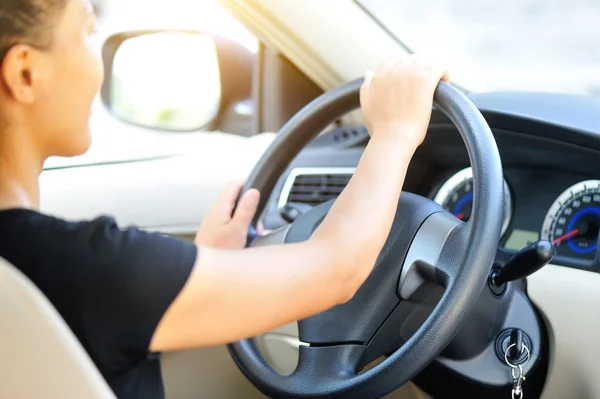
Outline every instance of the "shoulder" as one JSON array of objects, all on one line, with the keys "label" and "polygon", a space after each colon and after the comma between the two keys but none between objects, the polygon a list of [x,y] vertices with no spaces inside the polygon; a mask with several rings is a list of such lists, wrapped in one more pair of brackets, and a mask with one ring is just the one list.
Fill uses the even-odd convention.
[{"label": "shoulder", "polygon": [[86,221],[70,221],[28,209],[10,209],[0,211],[0,234],[5,235],[10,234],[19,238],[44,238],[44,241],[52,241],[56,238],[74,240],[80,239],[83,240],[87,239],[101,231],[108,232],[114,229],[118,229],[116,221],[112,218],[108,216],[101,216],[92,220]]},{"label": "shoulder", "polygon": [[0,244],[0,256],[19,259],[21,264],[27,259],[35,260],[30,256],[21,256],[26,254],[36,253],[35,262],[60,263],[63,270],[73,268],[91,278],[121,278],[123,274],[140,272],[151,273],[166,268],[173,272],[177,269],[185,274],[195,262],[197,251],[196,246],[189,242],[155,232],[144,231],[132,226],[126,227],[119,226],[114,218],[109,216],[102,216],[86,221],[71,221],[29,210],[0,211],[0,242],[7,238],[4,245]]}]

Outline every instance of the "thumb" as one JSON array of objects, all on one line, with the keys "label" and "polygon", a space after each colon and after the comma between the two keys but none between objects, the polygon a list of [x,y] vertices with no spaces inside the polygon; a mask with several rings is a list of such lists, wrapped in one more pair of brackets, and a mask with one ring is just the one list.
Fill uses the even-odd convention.
[{"label": "thumb", "polygon": [[374,76],[374,73],[371,71],[366,71],[365,74],[363,83],[361,87],[361,92],[363,91],[367,91],[369,88],[372,80]]},{"label": "thumb", "polygon": [[366,71],[365,73],[364,84],[367,88],[369,87],[374,76],[374,72],[370,71]]},{"label": "thumb", "polygon": [[237,226],[246,230],[247,230],[250,224],[256,213],[258,206],[260,198],[260,194],[258,190],[254,189],[250,189],[243,195],[238,204],[234,215],[231,222]]}]

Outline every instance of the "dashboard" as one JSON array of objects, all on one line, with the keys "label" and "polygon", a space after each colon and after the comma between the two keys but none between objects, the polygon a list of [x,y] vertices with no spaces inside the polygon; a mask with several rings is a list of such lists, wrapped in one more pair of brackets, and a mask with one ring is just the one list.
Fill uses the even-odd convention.
[{"label": "dashboard", "polygon": [[[600,104],[597,100],[586,97],[566,95],[511,93],[480,94],[471,98],[479,108],[491,127],[499,147],[504,169],[505,212],[499,249],[511,254],[540,239],[551,241],[555,246],[556,253],[554,263],[583,270],[600,271],[600,254],[598,248],[600,225],[600,119],[596,117]],[[334,198],[342,191],[356,167],[369,138],[365,126],[343,126],[320,136],[300,153],[276,187],[267,208],[264,218],[265,227],[272,230],[290,221],[290,217],[282,217],[282,210],[287,204],[298,205],[300,210]],[[473,178],[468,155],[458,132],[444,115],[434,109],[427,137],[413,158],[406,177],[404,190],[425,196],[437,202],[458,218],[467,221],[474,201],[472,187]]]}]

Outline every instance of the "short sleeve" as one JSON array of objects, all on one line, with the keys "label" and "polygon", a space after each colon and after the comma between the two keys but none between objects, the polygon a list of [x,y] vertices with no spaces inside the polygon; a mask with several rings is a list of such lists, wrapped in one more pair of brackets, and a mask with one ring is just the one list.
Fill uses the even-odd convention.
[{"label": "short sleeve", "polygon": [[187,282],[197,257],[197,247],[186,241],[156,233],[151,233],[134,228],[120,229],[112,218],[102,217],[86,224],[83,236],[85,242],[78,251],[83,251],[80,258],[86,260],[79,274],[82,303],[82,320],[89,346],[99,360],[108,366],[119,367],[129,366],[133,362],[146,360],[149,355],[149,346],[154,333],[164,314]]}]

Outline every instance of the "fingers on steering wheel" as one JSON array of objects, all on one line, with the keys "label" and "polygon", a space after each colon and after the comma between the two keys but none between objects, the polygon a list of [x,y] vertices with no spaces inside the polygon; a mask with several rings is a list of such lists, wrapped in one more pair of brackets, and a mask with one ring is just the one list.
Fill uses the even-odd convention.
[{"label": "fingers on steering wheel", "polygon": [[232,222],[242,228],[246,229],[250,224],[257,211],[258,205],[259,205],[260,195],[259,191],[256,189],[250,189],[242,195],[242,196],[236,207],[235,212],[232,219]]}]

